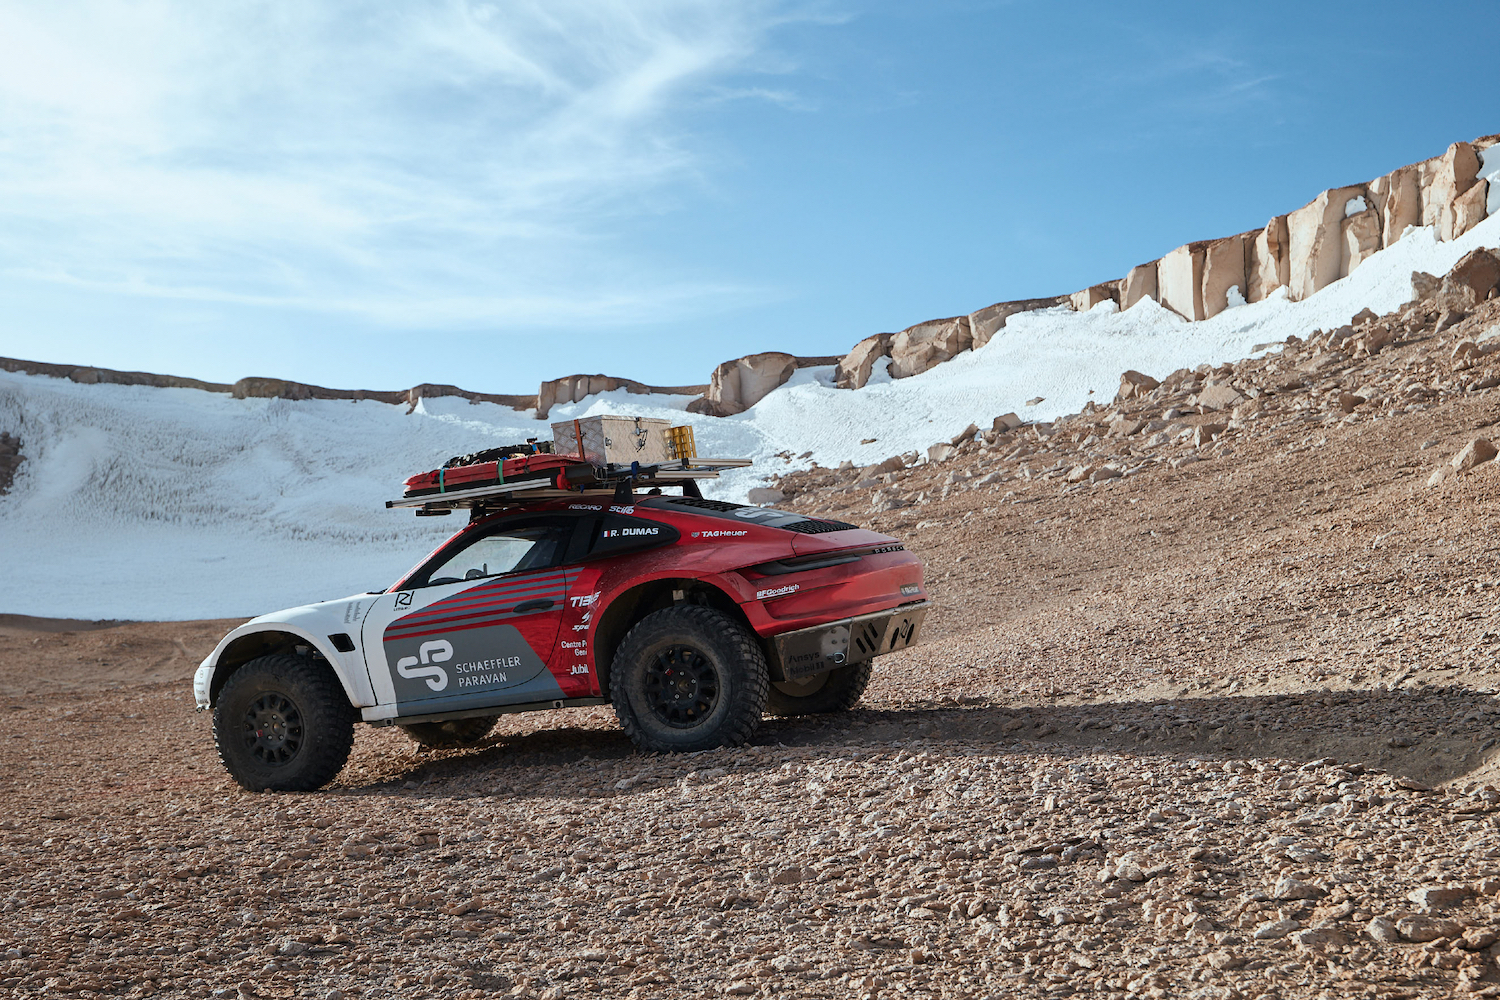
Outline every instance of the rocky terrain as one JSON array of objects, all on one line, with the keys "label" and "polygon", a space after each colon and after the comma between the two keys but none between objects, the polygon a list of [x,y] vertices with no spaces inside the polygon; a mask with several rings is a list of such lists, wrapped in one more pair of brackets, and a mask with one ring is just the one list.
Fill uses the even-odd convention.
[{"label": "rocky terrain", "polygon": [[1500,994],[1500,797],[1493,762],[1500,735],[1495,519],[1500,473],[1488,440],[1500,412],[1498,261],[1474,254],[1443,280],[1417,274],[1414,303],[1222,368],[1125,378],[1118,400],[1048,426],[1010,417],[935,446],[924,463],[790,473],[779,482],[786,507],[854,519],[899,536],[925,558],[936,604],[923,644],[881,661],[866,700],[847,716],[768,721],[750,746],[676,758],[635,753],[605,708],[510,717],[477,749],[426,753],[391,730],[362,730],[345,773],[318,795],[242,794],[223,775],[187,687],[193,666],[232,622],[88,623],[0,617],[0,678],[12,761],[0,780],[0,991],[17,996],[353,997],[778,996],[807,997],[1423,997]]}]

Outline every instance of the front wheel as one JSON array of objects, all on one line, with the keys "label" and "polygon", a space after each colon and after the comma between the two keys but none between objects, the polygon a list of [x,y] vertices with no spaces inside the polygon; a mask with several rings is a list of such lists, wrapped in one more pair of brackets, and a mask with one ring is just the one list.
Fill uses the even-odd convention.
[{"label": "front wheel", "polygon": [[625,731],[636,744],[648,750],[688,752],[744,744],[756,730],[767,698],[769,678],[763,652],[753,636],[736,620],[713,608],[685,605],[653,612],[634,626],[616,651],[612,670],[615,711]]},{"label": "front wheel", "polygon": [[853,707],[865,691],[871,678],[872,661],[867,660],[862,663],[845,665],[800,681],[772,682],[765,710],[772,715],[795,716],[845,711]]},{"label": "front wheel", "polygon": [[454,749],[473,745],[486,737],[498,721],[498,716],[479,717],[438,722],[417,723],[399,726],[406,735],[423,746],[432,749]]},{"label": "front wheel", "polygon": [[250,791],[312,791],[330,782],[344,766],[352,748],[355,713],[328,667],[291,654],[273,654],[247,661],[230,676],[219,696],[213,716],[215,743],[224,766],[237,783]]}]

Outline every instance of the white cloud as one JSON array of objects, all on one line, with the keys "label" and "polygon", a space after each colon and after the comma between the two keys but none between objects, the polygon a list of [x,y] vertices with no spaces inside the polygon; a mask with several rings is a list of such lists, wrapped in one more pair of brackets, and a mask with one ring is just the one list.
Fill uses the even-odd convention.
[{"label": "white cloud", "polygon": [[[611,238],[619,220],[664,207],[700,168],[681,110],[728,88],[764,64],[769,33],[793,14],[770,0],[537,0],[533,2],[197,3],[180,0],[95,0],[82,4],[14,3],[0,7],[0,269],[14,276],[145,295],[353,312],[382,323],[430,325],[640,320],[753,293],[723,285],[687,286],[627,263]],[[792,104],[783,87],[764,98]]]}]

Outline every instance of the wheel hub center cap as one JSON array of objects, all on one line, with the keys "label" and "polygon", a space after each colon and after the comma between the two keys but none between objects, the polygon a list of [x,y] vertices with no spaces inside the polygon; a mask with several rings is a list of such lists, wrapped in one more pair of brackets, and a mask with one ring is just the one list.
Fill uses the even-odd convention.
[{"label": "wheel hub center cap", "polygon": [[674,727],[690,728],[712,713],[719,694],[717,673],[713,665],[699,650],[683,645],[669,648],[658,654],[647,675],[648,696],[658,718]]},{"label": "wheel hub center cap", "polygon": [[245,735],[251,752],[263,762],[274,765],[284,764],[296,754],[302,741],[302,724],[300,714],[292,703],[283,696],[267,694],[250,707],[245,716]]}]

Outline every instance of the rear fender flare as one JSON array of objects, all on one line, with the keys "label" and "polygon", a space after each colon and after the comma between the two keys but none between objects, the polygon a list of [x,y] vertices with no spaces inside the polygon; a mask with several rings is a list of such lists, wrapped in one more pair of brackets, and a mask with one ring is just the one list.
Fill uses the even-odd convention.
[{"label": "rear fender flare", "polygon": [[630,629],[649,613],[675,605],[674,591],[699,595],[698,603],[704,603],[724,612],[743,624],[758,643],[765,644],[753,627],[732,591],[713,579],[666,576],[637,583],[612,596],[601,613],[592,634],[592,645],[601,694],[606,698],[610,697],[610,674],[614,653]]}]

